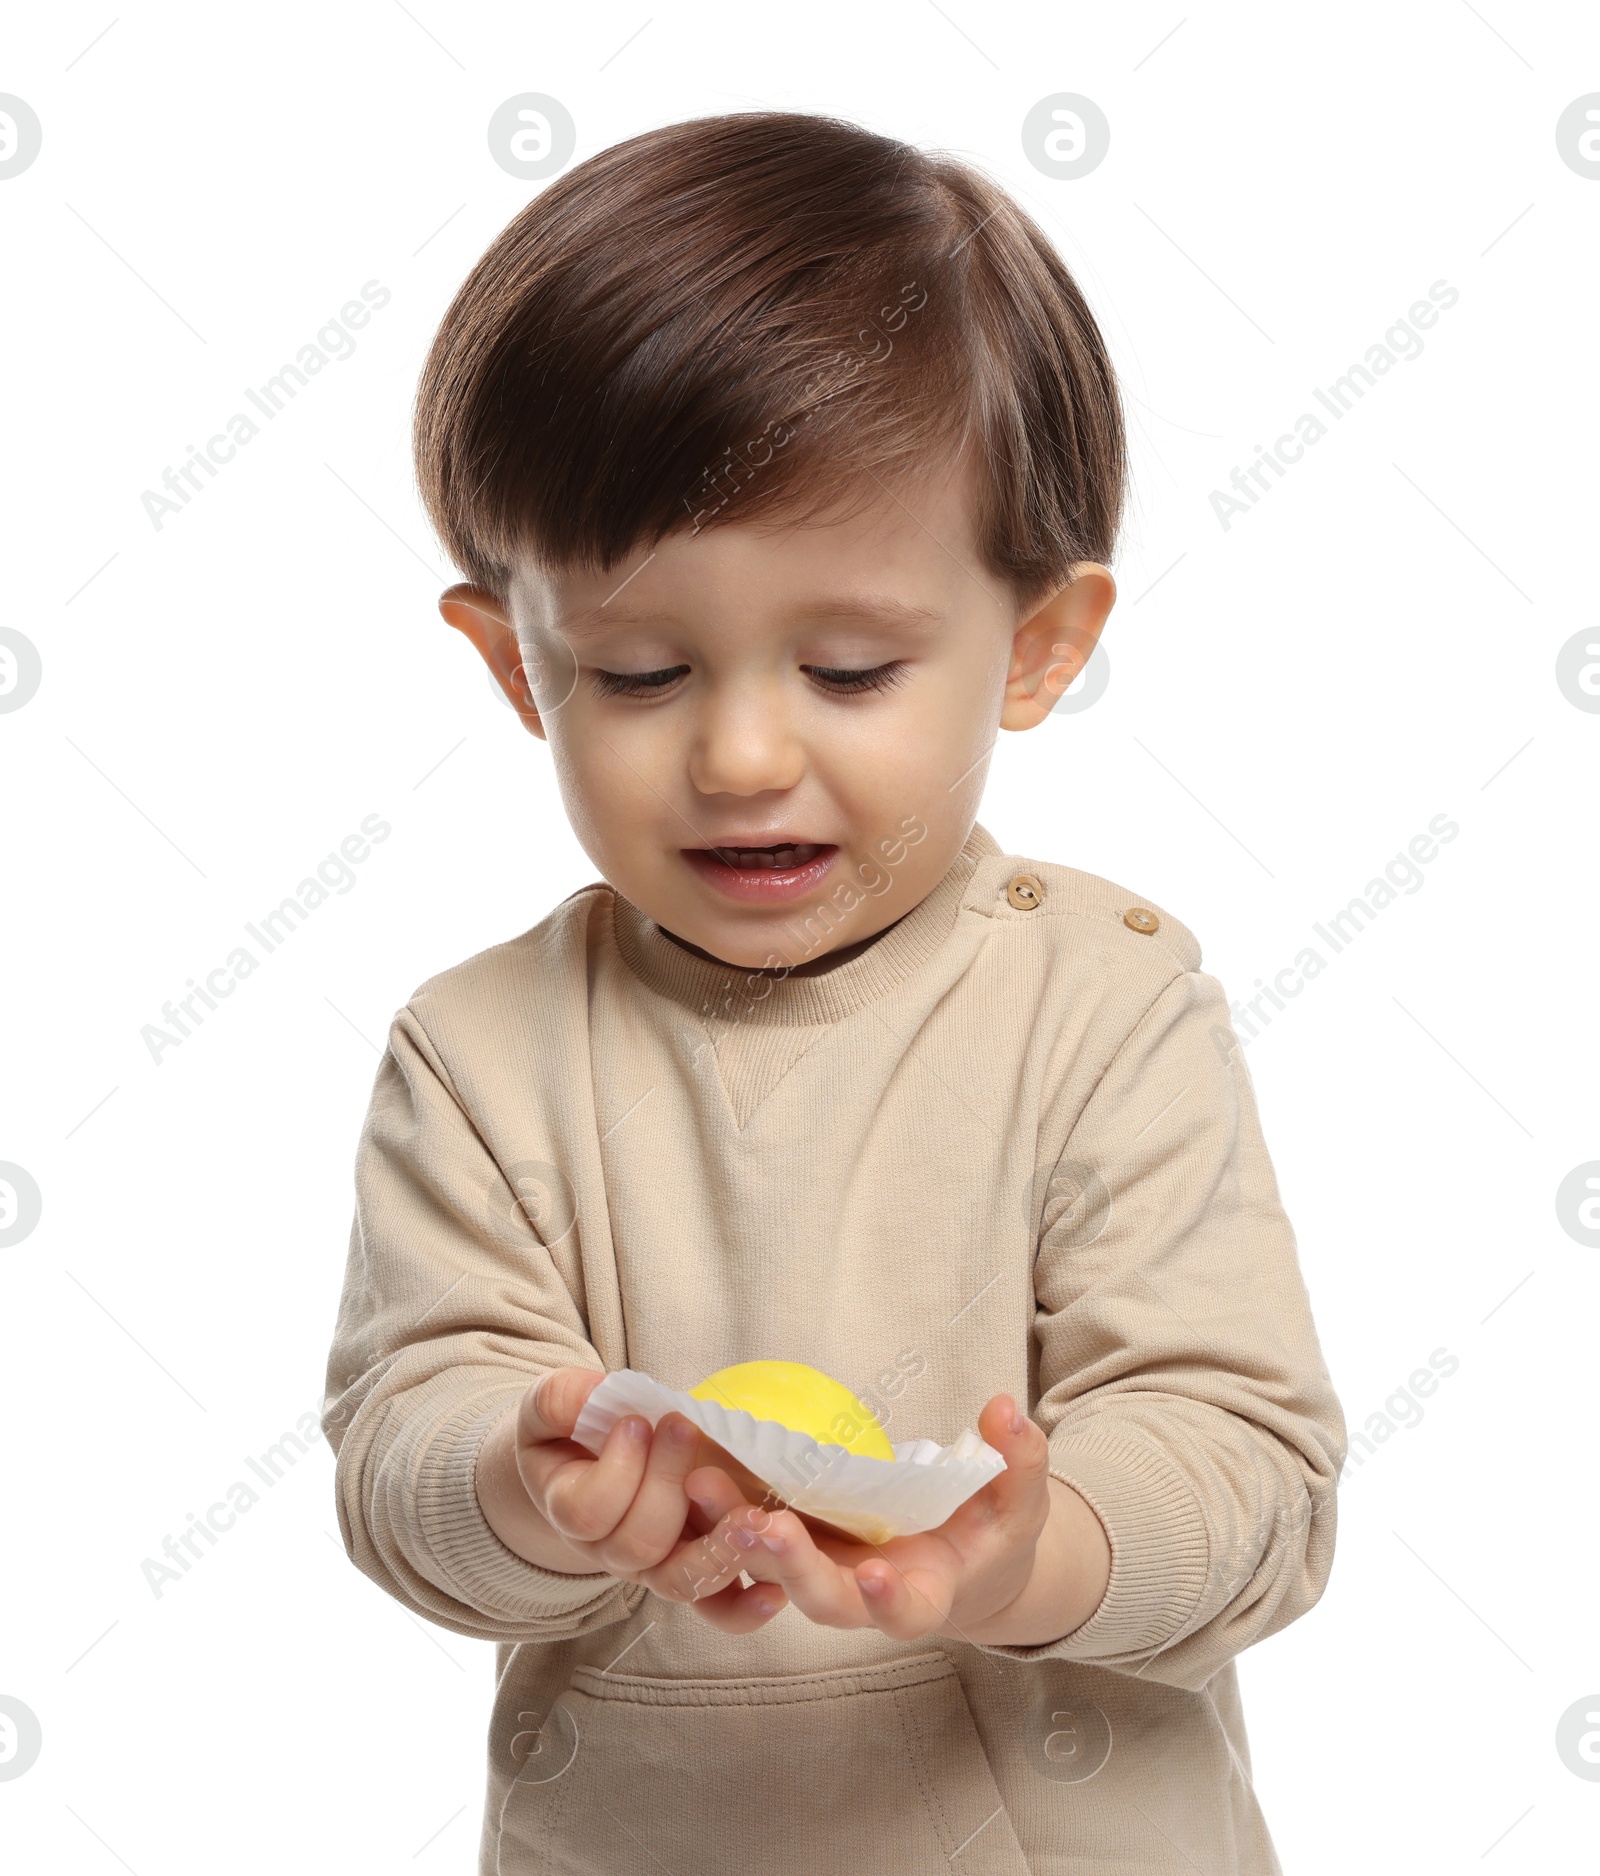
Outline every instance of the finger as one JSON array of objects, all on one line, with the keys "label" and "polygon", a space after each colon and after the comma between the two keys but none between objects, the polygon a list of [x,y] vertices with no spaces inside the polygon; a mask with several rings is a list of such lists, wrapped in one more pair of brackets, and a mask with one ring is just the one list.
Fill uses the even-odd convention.
[{"label": "finger", "polygon": [[[697,1465],[686,1476],[685,1489],[688,1496],[708,1521],[708,1528],[739,1508],[756,1502],[747,1498],[740,1487],[722,1467],[713,1465]],[[766,1509],[768,1516],[775,1507],[768,1505]]]},{"label": "finger", "polygon": [[658,1423],[649,1447],[647,1462],[638,1488],[617,1525],[598,1546],[598,1560],[608,1569],[628,1575],[654,1566],[669,1554],[682,1537],[690,1505],[683,1484],[694,1463],[699,1443],[699,1430],[681,1413],[669,1413]]},{"label": "finger", "polygon": [[760,1584],[748,1589],[735,1583],[724,1590],[697,1600],[692,1605],[694,1612],[723,1632],[735,1634],[749,1633],[763,1626],[786,1605],[788,1599],[779,1585]]},{"label": "finger", "polygon": [[550,1371],[524,1392],[520,1404],[518,1432],[519,1443],[532,1444],[570,1436],[580,1412],[594,1388],[605,1377],[601,1372],[575,1367],[566,1367]]},{"label": "finger", "polygon": [[775,1514],[744,1566],[755,1580],[779,1583],[795,1606],[808,1618],[823,1625],[849,1628],[867,1626],[872,1621],[854,1576],[819,1550],[799,1515],[787,1510]]},{"label": "finger", "polygon": [[719,1469],[726,1474],[749,1502],[775,1501],[777,1495],[771,1491],[766,1482],[739,1461],[726,1449],[702,1433],[700,1441],[699,1466]]},{"label": "finger", "polygon": [[664,1599],[695,1602],[721,1592],[750,1567],[752,1552],[759,1548],[759,1525],[752,1529],[751,1518],[762,1519],[762,1514],[743,1504],[704,1535],[685,1539],[656,1567],[642,1572],[635,1578]]},{"label": "finger", "polygon": [[851,1570],[869,1557],[881,1554],[881,1547],[844,1533],[837,1528],[816,1521],[806,1514],[800,1513],[817,1549],[836,1562]]},{"label": "finger", "polygon": [[869,1619],[873,1625],[894,1639],[913,1640],[943,1627],[954,1601],[954,1577],[930,1565],[901,1570],[882,1557],[858,1566],[854,1575]]},{"label": "finger", "polygon": [[987,1511],[1003,1519],[1042,1520],[1048,1513],[1049,1443],[1043,1431],[1009,1394],[1000,1394],[989,1401],[978,1421],[980,1435],[1006,1460],[1006,1470],[991,1481],[978,1496],[985,1498]]},{"label": "finger", "polygon": [[597,1458],[560,1459],[561,1442],[531,1447],[518,1460],[526,1459],[525,1477],[550,1523],[562,1537],[591,1544],[609,1535],[628,1511],[645,1473],[652,1433],[649,1422],[639,1415],[627,1415],[613,1425]]}]

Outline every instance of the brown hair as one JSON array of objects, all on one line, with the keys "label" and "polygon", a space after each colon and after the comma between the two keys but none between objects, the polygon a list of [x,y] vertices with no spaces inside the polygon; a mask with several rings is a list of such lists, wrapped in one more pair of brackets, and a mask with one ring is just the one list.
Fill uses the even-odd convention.
[{"label": "brown hair", "polygon": [[676,529],[773,514],[799,522],[837,511],[842,499],[908,480],[953,446],[977,442],[977,540],[986,563],[1026,602],[1065,584],[1073,561],[1111,559],[1125,491],[1125,443],[1116,384],[1102,337],[1075,283],[1041,230],[1000,187],[969,166],[826,116],[755,111],[676,123],[611,146],[557,179],[512,220],[473,268],[440,325],[418,386],[413,447],[421,494],[448,552],[468,578],[504,599],[515,559],[603,571]]}]

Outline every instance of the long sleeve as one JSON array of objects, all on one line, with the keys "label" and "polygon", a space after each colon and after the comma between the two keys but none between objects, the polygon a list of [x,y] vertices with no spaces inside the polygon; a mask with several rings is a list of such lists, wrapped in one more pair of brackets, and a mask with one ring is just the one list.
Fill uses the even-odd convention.
[{"label": "long sleeve", "polygon": [[1288,1221],[1260,1129],[1253,1087],[1217,980],[1186,969],[1157,996],[1116,1052],[1072,1128],[1045,1195],[1035,1277],[1039,1371],[1036,1417],[1050,1440],[1052,1472],[1087,1498],[1106,1527],[1113,1547],[1110,1583],[1098,1611],[1076,1631],[1051,1645],[992,1649],[1019,1659],[1062,1657],[1196,1690],[1237,1652],[1302,1615],[1321,1596],[1332,1561],[1336,1482],[1345,1449],[1345,1425],[1319,1347]]},{"label": "long sleeve", "polygon": [[413,1010],[396,1016],[356,1154],[356,1205],[343,1290],[328,1362],[323,1429],[337,1456],[335,1485],[342,1536],[353,1563],[407,1607],[447,1628],[491,1640],[556,1640],[626,1618],[645,1592],[605,1575],[569,1576],[532,1565],[504,1546],[483,1517],[474,1485],[475,1458],[488,1427],[541,1374],[568,1364],[604,1369],[554,1256],[458,1099],[444,1065]]}]

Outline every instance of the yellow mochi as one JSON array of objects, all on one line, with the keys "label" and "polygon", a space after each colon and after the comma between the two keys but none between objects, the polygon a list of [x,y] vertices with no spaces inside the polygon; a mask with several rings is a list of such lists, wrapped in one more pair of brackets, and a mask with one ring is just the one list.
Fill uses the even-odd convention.
[{"label": "yellow mochi", "polygon": [[747,1412],[759,1420],[774,1421],[823,1443],[846,1447],[853,1455],[893,1462],[893,1447],[872,1414],[848,1388],[807,1364],[775,1360],[757,1360],[734,1365],[714,1373],[690,1391],[691,1397]]}]

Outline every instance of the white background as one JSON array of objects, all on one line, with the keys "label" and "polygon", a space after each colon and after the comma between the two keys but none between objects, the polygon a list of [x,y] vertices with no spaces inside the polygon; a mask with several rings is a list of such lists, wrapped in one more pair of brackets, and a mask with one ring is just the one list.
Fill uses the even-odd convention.
[{"label": "white background", "polygon": [[[1557,1222],[1560,1180],[1597,1157],[1594,788],[1599,721],[1557,688],[1557,651],[1594,620],[1596,183],[1561,162],[1553,131],[1565,105],[1600,86],[1600,15],[1498,0],[1316,6],[727,5],[130,7],[12,12],[0,77],[43,121],[39,160],[0,187],[5,319],[4,623],[37,644],[44,681],[0,726],[6,901],[0,1154],[39,1182],[43,1222],[0,1256],[7,1505],[0,1691],[39,1715],[43,1754],[0,1792],[0,1831],[18,1871],[473,1870],[493,1651],[417,1621],[350,1566],[337,1539],[328,1448],[318,1445],[159,1598],[141,1565],[320,1400],[350,1217],[352,1156],[388,1018],[424,977],[528,926],[593,873],[563,820],[547,764],[433,604],[449,577],[409,483],[408,407],[429,336],[472,261],[533,191],[490,161],[486,121],[513,92],[552,93],[577,121],[577,157],[676,118],[767,106],[831,112],[980,162],[1043,222],[1087,291],[1126,385],[1137,481],[1103,699],[998,748],[981,819],[1010,850],[1103,873],[1184,919],[1233,996],[1281,968],[1437,814],[1461,832],[1247,1051],[1334,1380],[1356,1429],[1441,1347],[1460,1368],[1345,1484],[1335,1571],[1319,1608],[1241,1662],[1258,1789],[1287,1872],[1556,1872],[1591,1866],[1600,1792],[1557,1757],[1557,1719],[1600,1688],[1594,1475],[1597,1258]],[[337,896],[158,1067],[139,1034],[371,813],[394,829]],[[292,405],[158,531],[139,500],[371,279],[393,300]],[[1442,278],[1460,301],[1249,514],[1223,529],[1207,499]],[[1053,181],[1026,161],[1018,132],[1031,105],[1059,90],[1089,95],[1111,121],[1110,155],[1090,176]]]}]

